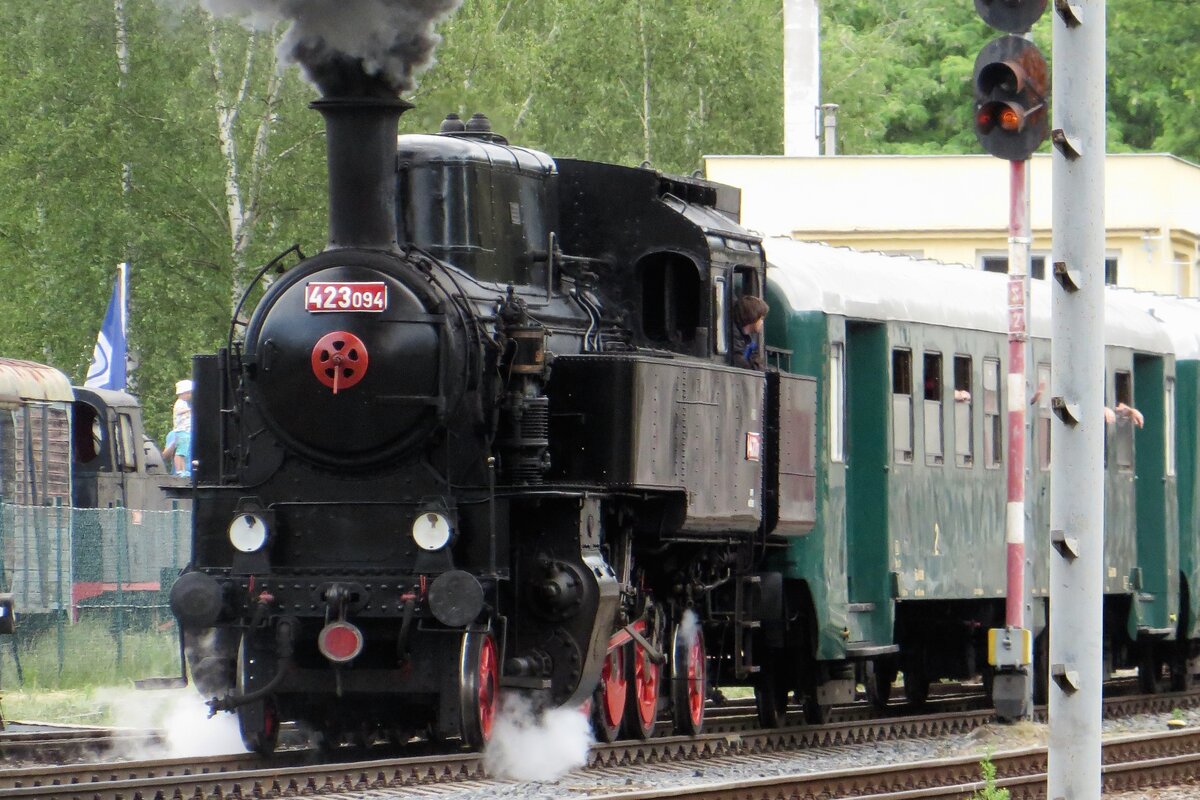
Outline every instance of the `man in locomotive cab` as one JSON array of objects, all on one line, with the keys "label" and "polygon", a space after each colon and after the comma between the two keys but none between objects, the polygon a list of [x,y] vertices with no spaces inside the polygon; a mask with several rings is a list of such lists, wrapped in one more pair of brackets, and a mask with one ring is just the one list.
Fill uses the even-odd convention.
[{"label": "man in locomotive cab", "polygon": [[734,364],[739,367],[750,369],[763,369],[765,364],[760,343],[762,337],[765,318],[769,310],[769,305],[762,299],[754,295],[743,295],[734,303],[733,318],[735,328],[734,345]]}]

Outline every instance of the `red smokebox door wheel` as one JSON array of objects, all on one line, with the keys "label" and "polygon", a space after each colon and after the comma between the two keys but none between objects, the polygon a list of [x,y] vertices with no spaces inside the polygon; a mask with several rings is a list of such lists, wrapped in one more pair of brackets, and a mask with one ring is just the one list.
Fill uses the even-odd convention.
[{"label": "red smokebox door wheel", "polygon": [[367,348],[361,339],[353,334],[343,331],[336,331],[327,334],[319,339],[313,349],[311,359],[313,372],[319,382],[332,389],[334,394],[357,384],[365,375],[369,360]]}]

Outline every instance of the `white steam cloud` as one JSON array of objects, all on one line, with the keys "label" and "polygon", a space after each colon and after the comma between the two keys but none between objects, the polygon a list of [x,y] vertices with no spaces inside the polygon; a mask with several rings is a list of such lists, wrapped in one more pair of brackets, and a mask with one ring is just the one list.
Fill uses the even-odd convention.
[{"label": "white steam cloud", "polygon": [[250,27],[265,28],[284,21],[291,24],[279,48],[282,60],[300,63],[309,79],[326,95],[399,93],[415,87],[415,74],[432,63],[434,51],[442,38],[434,32],[435,25],[456,10],[462,0],[201,0],[204,7],[217,16],[237,18]]},{"label": "white steam cloud", "polygon": [[593,740],[587,716],[578,709],[564,707],[535,712],[528,700],[520,695],[506,694],[502,699],[502,707],[495,721],[491,738],[484,755],[485,768],[493,776],[517,780],[538,781],[551,781],[587,763],[589,749]]},{"label": "white steam cloud", "polygon": [[221,713],[209,719],[207,705],[191,686],[175,690],[147,690],[117,689],[100,691],[95,699],[112,707],[115,726],[144,730],[155,729],[163,731],[165,740],[162,745],[115,753],[116,758],[147,759],[193,757],[245,752],[235,715]]}]

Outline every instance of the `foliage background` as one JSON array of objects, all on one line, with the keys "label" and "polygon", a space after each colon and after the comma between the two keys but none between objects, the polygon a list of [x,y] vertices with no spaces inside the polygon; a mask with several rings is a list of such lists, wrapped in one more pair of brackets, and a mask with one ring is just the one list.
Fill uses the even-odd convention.
[{"label": "foliage background", "polygon": [[[289,68],[274,86],[276,30],[252,36],[232,21],[216,21],[185,0],[41,0],[0,4],[0,269],[0,354],[50,363],[82,382],[118,262],[131,261],[130,343],[140,359],[135,378],[154,435],[165,435],[173,381],[188,374],[191,353],[213,351],[227,336],[232,301],[250,270],[295,242],[311,253],[321,248],[326,228],[321,120],[305,106],[316,94]],[[777,0],[468,0],[441,28],[446,40],[411,98],[418,106],[401,120],[401,131],[433,131],[445,112],[485,112],[512,141],[566,155],[691,172],[706,153],[780,153],[782,146],[782,11]],[[822,4],[822,99],[840,104],[840,153],[937,153],[978,151],[970,126],[970,76],[974,54],[995,34],[976,18],[971,0],[826,0]],[[1194,124],[1200,73],[1200,2],[1108,0],[1110,149],[1167,151],[1200,161],[1200,127]],[[120,70],[116,46],[121,29],[128,44],[128,72]],[[1050,51],[1049,13],[1034,31],[1035,40]],[[230,212],[231,164],[234,196],[250,213],[243,218]],[[231,147],[223,150],[218,119],[224,119]]]}]

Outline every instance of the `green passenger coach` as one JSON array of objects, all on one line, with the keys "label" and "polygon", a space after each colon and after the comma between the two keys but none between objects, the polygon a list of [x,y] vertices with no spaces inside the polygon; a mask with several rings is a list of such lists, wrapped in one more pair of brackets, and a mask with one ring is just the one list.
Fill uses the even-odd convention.
[{"label": "green passenger coach", "polygon": [[[860,682],[876,704],[886,704],[900,672],[909,704],[924,703],[931,681],[988,677],[987,629],[1004,625],[1006,469],[1009,439],[1007,276],[940,263],[774,238],[763,240],[768,259],[768,349],[780,370],[817,377],[817,523],[807,535],[775,538],[770,567],[784,575],[785,615],[764,629],[757,689],[760,713],[768,724],[777,721],[793,691],[811,719],[821,719],[829,705],[851,701]],[[1179,513],[1196,514],[1192,488],[1176,501],[1178,435],[1191,435],[1190,453],[1197,443],[1193,420],[1188,434],[1176,409],[1186,392],[1197,392],[1194,360],[1177,376],[1173,343],[1159,320],[1111,291],[1107,309],[1105,398],[1115,420],[1106,426],[1105,667],[1142,666],[1145,676],[1170,677],[1180,610]],[[1035,690],[1044,697],[1048,589],[1050,440],[1050,291],[1043,281],[1033,281],[1030,309],[1029,393],[1016,401],[1027,403],[1027,582],[1034,594]],[[1196,570],[1195,546],[1183,551],[1183,569]]]}]

